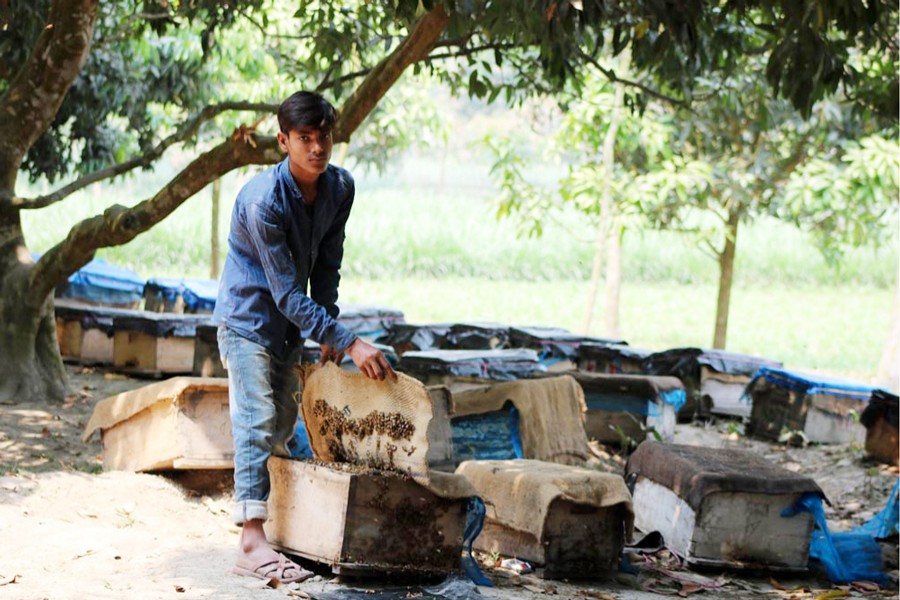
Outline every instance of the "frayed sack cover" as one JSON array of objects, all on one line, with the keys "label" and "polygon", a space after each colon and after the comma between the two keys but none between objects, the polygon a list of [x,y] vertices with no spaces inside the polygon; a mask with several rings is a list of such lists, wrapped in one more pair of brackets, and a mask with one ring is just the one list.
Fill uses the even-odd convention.
[{"label": "frayed sack cover", "polygon": [[405,474],[433,493],[444,498],[463,498],[477,495],[466,479],[453,474],[431,471],[428,466],[428,429],[435,413],[431,397],[422,382],[398,372],[398,382],[373,380],[361,373],[349,373],[330,363],[308,367],[301,373],[304,379],[302,411],[311,448],[316,459],[327,462],[345,462]]},{"label": "frayed sack cover", "polygon": [[600,461],[591,449],[584,428],[584,420],[587,409],[582,388],[570,375],[557,377],[504,382],[452,393],[451,417],[469,416],[500,410],[510,401],[519,412],[520,432],[523,458],[563,464],[586,466],[600,466]]},{"label": "frayed sack cover", "polygon": [[551,503],[558,499],[566,500],[584,506],[604,508],[620,505],[624,508],[626,540],[632,537],[634,516],[631,496],[621,475],[600,472],[585,468],[533,460],[515,460],[487,461],[464,461],[455,471],[469,480],[486,505],[486,516],[515,530],[531,534],[540,541]]},{"label": "frayed sack cover", "polygon": [[699,511],[705,497],[715,493],[743,493],[775,495],[813,493],[825,498],[824,492],[813,479],[785,469],[752,452],[735,449],[713,448],[661,443],[653,441],[644,441],[631,456],[626,465],[626,479],[633,474],[653,481],[671,490],[695,510]]}]

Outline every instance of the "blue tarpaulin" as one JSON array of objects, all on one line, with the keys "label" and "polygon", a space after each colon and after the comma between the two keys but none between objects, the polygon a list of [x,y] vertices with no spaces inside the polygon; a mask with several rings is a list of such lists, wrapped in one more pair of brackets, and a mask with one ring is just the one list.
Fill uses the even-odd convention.
[{"label": "blue tarpaulin", "polygon": [[98,304],[123,305],[129,305],[140,301],[143,296],[145,280],[133,271],[107,263],[104,259],[96,258],[70,276],[67,283],[57,295],[61,297],[77,299]]},{"label": "blue tarpaulin", "polygon": [[218,292],[218,282],[213,280],[168,278],[151,278],[146,282],[147,293],[157,294],[168,303],[174,304],[180,295],[182,298],[187,312],[210,312],[214,310]]},{"label": "blue tarpaulin", "polygon": [[804,493],[797,502],[782,513],[782,517],[791,517],[802,511],[812,513],[815,525],[810,544],[810,557],[819,561],[824,568],[829,580],[835,583],[848,583],[854,581],[872,581],[883,585],[888,580],[882,568],[881,548],[872,536],[866,533],[831,533],[827,525],[821,495],[813,493]]},{"label": "blue tarpaulin", "polygon": [[519,412],[509,401],[501,410],[452,418],[451,423],[451,433],[454,452],[454,460],[458,463],[468,460],[505,460],[523,457],[519,425]]},{"label": "blue tarpaulin", "polygon": [[781,387],[808,395],[822,394],[868,401],[875,387],[857,382],[829,377],[800,371],[762,367],[755,374],[745,389],[750,390],[756,381],[763,378],[772,383]]}]

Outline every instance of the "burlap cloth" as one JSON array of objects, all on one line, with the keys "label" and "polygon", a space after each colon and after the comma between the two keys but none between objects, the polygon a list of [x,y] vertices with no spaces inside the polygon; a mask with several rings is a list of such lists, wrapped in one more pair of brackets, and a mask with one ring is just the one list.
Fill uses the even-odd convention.
[{"label": "burlap cloth", "polygon": [[540,541],[550,505],[558,498],[581,505],[602,508],[622,505],[626,536],[631,538],[634,518],[631,496],[621,475],[598,472],[594,470],[533,460],[502,460],[498,461],[467,461],[460,464],[455,473],[466,476],[486,505],[486,516],[515,530],[532,534]]},{"label": "burlap cloth", "polygon": [[523,458],[572,465],[601,466],[599,460],[590,448],[584,428],[584,416],[587,411],[582,387],[570,376],[523,380],[498,383],[452,393],[451,417],[466,416],[501,410],[506,402],[511,402],[519,412],[520,433]]},{"label": "burlap cloth", "polygon": [[816,482],[810,478],[783,468],[750,451],[735,449],[700,447],[644,441],[630,457],[626,466],[627,477],[633,474],[653,481],[671,490],[695,510],[699,512],[704,499],[711,494],[724,492],[766,494],[772,495],[814,493],[824,498],[824,494]]},{"label": "burlap cloth", "polygon": [[428,470],[428,426],[434,416],[432,400],[424,384],[399,372],[397,382],[373,380],[360,373],[348,373],[332,363],[304,368],[302,411],[311,448],[316,459],[328,462],[347,462],[373,468],[395,471],[409,475],[418,483],[440,497],[459,498],[475,496],[475,492],[465,478],[451,474]]}]

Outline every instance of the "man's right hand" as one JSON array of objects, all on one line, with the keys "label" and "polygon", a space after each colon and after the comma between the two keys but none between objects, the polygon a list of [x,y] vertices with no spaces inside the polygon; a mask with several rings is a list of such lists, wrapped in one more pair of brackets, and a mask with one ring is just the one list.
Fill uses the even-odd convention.
[{"label": "man's right hand", "polygon": [[397,376],[383,353],[373,346],[359,338],[358,338],[344,351],[350,356],[354,363],[360,371],[370,378],[379,380],[383,380],[386,376],[392,381],[397,382]]}]

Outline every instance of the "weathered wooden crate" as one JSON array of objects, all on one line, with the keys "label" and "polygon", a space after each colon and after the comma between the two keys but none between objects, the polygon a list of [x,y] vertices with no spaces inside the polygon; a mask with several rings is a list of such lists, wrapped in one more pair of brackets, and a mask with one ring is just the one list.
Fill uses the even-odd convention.
[{"label": "weathered wooden crate", "polygon": [[810,442],[827,443],[864,443],[866,430],[859,421],[860,414],[865,410],[874,388],[854,382],[788,370],[763,368],[746,388],[753,402],[749,429],[753,436],[776,441],[784,432],[801,432]]},{"label": "weathered wooden crate", "polygon": [[85,442],[96,432],[100,430],[103,449],[103,465],[106,470],[144,471],[171,469],[222,469],[233,468],[233,439],[229,412],[227,379],[178,377],[119,394],[99,402],[86,428]]},{"label": "weathered wooden crate", "polygon": [[722,416],[741,417],[749,417],[751,413],[751,400],[743,395],[746,387],[751,379],[750,375],[735,373],[721,373],[703,365],[700,370],[700,385],[699,392],[703,401],[703,405],[708,407],[709,413]]},{"label": "weathered wooden crate", "polygon": [[409,478],[394,473],[337,463],[325,464],[271,457],[268,463],[272,488],[269,498],[269,519],[265,525],[267,537],[275,547],[330,566],[335,573],[352,574],[373,573],[402,573],[443,574],[459,569],[468,499],[446,499],[438,496]]},{"label": "weathered wooden crate", "polygon": [[577,362],[579,369],[587,372],[621,374],[641,374],[643,360],[653,352],[624,344],[585,343],[578,348]]},{"label": "weathered wooden crate", "polygon": [[550,578],[593,578],[616,569],[624,543],[625,533],[631,522],[630,496],[621,476],[569,466],[530,460],[509,460],[505,461],[470,461],[462,463],[457,471],[468,478],[486,504],[486,518],[482,532],[475,541],[475,547],[483,551],[521,559],[542,568],[541,575]]},{"label": "weathered wooden crate", "polygon": [[898,396],[884,390],[875,390],[868,405],[861,414],[860,422],[866,429],[866,452],[869,457],[884,463],[897,464],[900,457],[900,431],[898,431]]},{"label": "weathered wooden crate", "polygon": [[210,323],[210,317],[206,315],[192,315],[142,312],[138,315],[115,317],[114,322],[114,348],[113,365],[117,370],[134,374],[159,377],[164,375],[191,374],[194,368],[194,355],[196,325]]},{"label": "weathered wooden crate", "polygon": [[679,379],[665,376],[623,375],[578,372],[571,374],[582,388],[587,406],[584,426],[587,437],[609,445],[617,445],[630,441],[638,444],[648,437],[649,432],[653,431],[664,441],[672,441],[674,434],[678,409],[684,404],[686,395],[684,387]]},{"label": "weathered wooden crate", "polygon": [[822,493],[813,480],[777,466],[750,452],[730,449],[695,447],[644,442],[629,459],[626,478],[633,477],[635,481],[633,496],[636,528],[644,532],[659,531],[669,549],[692,565],[720,566],[733,568],[799,571],[806,569],[813,522],[812,516],[802,511],[791,518],[781,517],[783,511],[794,504],[804,493]]},{"label": "weathered wooden crate", "polygon": [[55,308],[57,336],[61,354],[64,360],[84,364],[111,365],[113,361],[113,317],[134,314],[132,310],[97,306],[66,299],[55,299]]},{"label": "weathered wooden crate", "polygon": [[713,414],[728,416],[748,416],[749,404],[741,401],[744,386],[760,368],[780,368],[782,363],[770,359],[732,352],[694,348],[678,348],[648,355],[642,365],[643,373],[675,376],[683,381],[686,391],[686,403],[678,415],[680,421],[688,421],[696,417],[706,418]]}]

